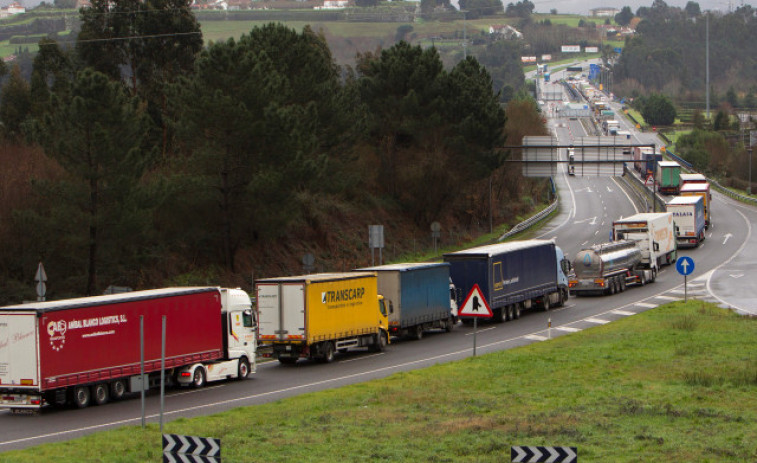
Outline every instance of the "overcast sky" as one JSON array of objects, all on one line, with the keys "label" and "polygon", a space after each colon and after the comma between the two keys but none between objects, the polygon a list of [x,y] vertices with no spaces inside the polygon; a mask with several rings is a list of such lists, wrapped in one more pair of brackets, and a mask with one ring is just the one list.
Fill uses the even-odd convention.
[{"label": "overcast sky", "polygon": [[[547,13],[552,9],[556,9],[558,13],[567,13],[588,15],[590,9],[601,7],[612,7],[619,10],[628,5],[634,13],[640,6],[650,7],[654,0],[530,0],[535,6],[535,12],[542,13]],[[743,4],[754,4],[749,2],[735,1],[707,0],[696,1],[699,5],[701,10],[719,10],[725,12],[729,11],[729,7],[734,10]],[[672,7],[678,7],[683,8],[688,2],[688,0],[665,0],[666,4]],[[502,0],[505,6],[510,3],[516,3],[521,0]]]},{"label": "overcast sky", "polygon": [[[551,9],[556,9],[558,13],[567,13],[588,15],[590,9],[601,7],[613,7],[619,10],[625,6],[630,6],[634,14],[640,6],[650,7],[654,0],[530,0],[535,6],[535,13],[549,13]],[[728,1],[716,0],[702,0],[697,2],[702,10],[718,10],[724,12],[735,9],[745,3],[755,5],[739,0]],[[39,4],[41,0],[15,0],[28,9]],[[683,8],[689,0],[666,0],[667,5]],[[521,0],[502,0],[505,7],[510,3],[517,3]],[[10,0],[0,0],[0,6],[6,6],[14,1]],[[453,4],[457,5],[457,0],[452,0]],[[48,3],[53,3],[53,0],[48,0]]]}]

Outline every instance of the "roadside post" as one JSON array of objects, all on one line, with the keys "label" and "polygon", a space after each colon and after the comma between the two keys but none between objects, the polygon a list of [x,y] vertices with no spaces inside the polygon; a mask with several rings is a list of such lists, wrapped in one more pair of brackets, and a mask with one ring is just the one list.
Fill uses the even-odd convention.
[{"label": "roadside post", "polygon": [[484,297],[478,284],[474,284],[461,309],[458,313],[459,316],[473,317],[474,321],[473,352],[473,356],[476,356],[476,352],[477,322],[478,318],[491,318],[493,314],[488,303]]},{"label": "roadside post", "polygon": [[695,270],[695,265],[694,260],[690,257],[684,256],[678,258],[676,262],[676,268],[679,273],[684,276],[684,301],[687,302],[687,276],[691,274]]}]

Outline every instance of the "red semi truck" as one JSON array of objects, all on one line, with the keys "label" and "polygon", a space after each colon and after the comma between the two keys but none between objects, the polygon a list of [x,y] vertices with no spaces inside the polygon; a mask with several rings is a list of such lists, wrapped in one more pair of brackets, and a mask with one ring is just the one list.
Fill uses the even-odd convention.
[{"label": "red semi truck", "polygon": [[[166,315],[166,350],[165,355],[166,377],[173,383],[199,387],[210,381],[231,378],[244,378],[255,370],[256,330],[249,296],[242,290],[211,287],[157,289],[116,294],[0,307],[0,408],[37,410],[46,405],[60,405],[71,403],[80,408],[122,398],[125,394],[160,384],[162,317]],[[142,387],[140,344],[140,317],[143,317],[145,383]]]}]

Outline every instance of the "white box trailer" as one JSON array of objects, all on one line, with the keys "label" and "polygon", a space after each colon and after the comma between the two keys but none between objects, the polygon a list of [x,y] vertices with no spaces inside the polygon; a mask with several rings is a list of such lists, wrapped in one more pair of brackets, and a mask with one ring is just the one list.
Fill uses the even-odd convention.
[{"label": "white box trailer", "polygon": [[613,240],[629,240],[636,241],[642,252],[642,264],[647,268],[655,269],[656,273],[661,265],[668,265],[676,261],[677,254],[676,227],[672,212],[662,213],[641,213],[626,218],[622,218],[613,222]]}]

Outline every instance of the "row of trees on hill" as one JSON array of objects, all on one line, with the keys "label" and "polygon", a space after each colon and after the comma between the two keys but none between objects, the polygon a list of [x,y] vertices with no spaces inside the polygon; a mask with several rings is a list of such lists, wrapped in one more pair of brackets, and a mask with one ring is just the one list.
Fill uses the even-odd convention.
[{"label": "row of trees on hill", "polygon": [[[8,301],[30,296],[24,284],[40,259],[55,270],[60,293],[96,294],[109,284],[145,286],[162,284],[170,273],[190,273],[203,266],[239,271],[239,252],[252,245],[274,242],[297,226],[325,232],[344,207],[393,207],[419,224],[465,213],[471,206],[465,193],[502,166],[506,118],[488,71],[470,56],[447,71],[436,51],[400,43],[388,49],[359,55],[355,70],[336,67],[325,40],[306,26],[301,33],[274,23],[255,28],[240,38],[202,47],[202,36],[185,0],[93,0],[91,9],[82,11],[82,29],[74,49],[62,49],[53,41],[41,41],[29,83],[15,69],[3,89],[0,110],[5,138],[16,142],[0,158],[4,179],[25,194],[0,189],[0,206],[10,195],[19,201],[13,208],[0,207],[0,238],[7,245],[0,249],[1,299]],[[520,200],[517,176],[503,175],[504,195]],[[537,113],[530,102],[520,117]],[[10,179],[26,169],[37,173]],[[530,128],[541,126],[537,115]],[[523,136],[523,126],[512,131]]]},{"label": "row of trees on hill", "polygon": [[709,21],[709,68],[711,83],[715,91],[722,93],[731,86],[740,94],[747,93],[754,84],[754,76],[757,71],[757,11],[748,5],[737,8],[733,13],[701,15],[696,8],[685,10],[667,6],[662,0],[656,0],[650,8],[641,12],[643,20],[637,26],[635,36],[626,41],[619,59],[613,68],[616,92],[630,97],[653,92],[662,92],[682,101],[692,100],[703,102],[706,84],[706,30]]}]

